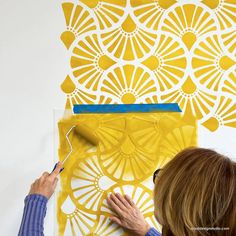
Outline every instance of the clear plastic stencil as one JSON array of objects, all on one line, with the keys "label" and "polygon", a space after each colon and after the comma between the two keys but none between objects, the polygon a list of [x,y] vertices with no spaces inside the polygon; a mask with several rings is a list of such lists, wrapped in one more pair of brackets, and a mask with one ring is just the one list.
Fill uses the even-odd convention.
[{"label": "clear plastic stencil", "polygon": [[[97,235],[101,236],[106,235],[128,235],[124,230],[115,224],[110,222],[108,218],[112,213],[106,201],[107,195],[111,192],[117,192],[130,195],[134,201],[141,210],[148,223],[160,230],[160,226],[156,221],[153,214],[153,204],[152,193],[153,189],[152,176],[154,170],[161,167],[179,151],[188,146],[196,145],[196,123],[185,122],[180,113],[169,112],[157,113],[136,113],[114,114],[84,114],[69,116],[65,119],[61,119],[65,113],[64,111],[55,111],[59,116],[55,115],[55,129],[58,129],[55,142],[55,150],[58,150],[58,155],[56,161],[62,161],[71,153],[64,165],[64,170],[60,175],[60,187],[57,192],[56,223],[55,235]],[[82,123],[97,136],[99,141],[98,145],[94,146],[77,133],[73,131],[70,131],[72,127]]]}]

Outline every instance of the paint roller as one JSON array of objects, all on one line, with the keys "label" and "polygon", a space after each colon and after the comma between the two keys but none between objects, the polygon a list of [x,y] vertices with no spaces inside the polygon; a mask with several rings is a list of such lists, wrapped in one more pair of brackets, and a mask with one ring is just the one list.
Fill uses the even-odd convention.
[{"label": "paint roller", "polygon": [[82,137],[87,141],[92,144],[92,145],[97,146],[99,141],[97,136],[95,135],[94,134],[93,130],[92,130],[86,126],[82,124],[79,124],[75,126],[75,133]]},{"label": "paint roller", "polygon": [[[62,162],[62,165],[64,165],[64,164],[71,155],[73,148],[70,142],[69,137],[69,136],[72,131],[76,134],[83,138],[84,139],[88,142],[95,146],[97,146],[99,141],[96,135],[94,135],[93,130],[89,128],[82,124],[79,124],[72,126],[66,134],[66,139],[69,145],[70,149],[70,151],[66,156]],[[52,171],[54,171],[57,166],[57,164],[56,163]],[[64,169],[65,168],[62,168],[60,172]]]}]

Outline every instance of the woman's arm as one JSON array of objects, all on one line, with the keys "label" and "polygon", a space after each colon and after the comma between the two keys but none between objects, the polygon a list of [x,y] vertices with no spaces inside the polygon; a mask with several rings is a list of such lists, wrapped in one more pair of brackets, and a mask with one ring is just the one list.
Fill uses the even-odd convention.
[{"label": "woman's arm", "polygon": [[32,195],[28,195],[25,199],[25,203],[23,216],[18,236],[40,236],[44,235],[43,232],[44,226],[43,228],[44,218],[46,214],[46,207],[48,199],[45,196],[37,194],[30,194]]},{"label": "woman's arm", "polygon": [[25,199],[24,211],[20,228],[18,236],[43,236],[44,234],[43,232],[44,228],[43,226],[44,222],[44,218],[46,214],[46,206],[49,198],[51,197],[55,190],[58,180],[57,176],[60,172],[62,167],[61,163],[58,163],[56,169],[50,174],[46,172],[38,179],[32,184],[29,194]]}]

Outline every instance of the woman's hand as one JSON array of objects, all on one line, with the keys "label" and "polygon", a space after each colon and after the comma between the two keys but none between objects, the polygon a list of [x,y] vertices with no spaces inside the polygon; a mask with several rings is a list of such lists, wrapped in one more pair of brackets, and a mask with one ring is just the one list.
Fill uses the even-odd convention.
[{"label": "woman's hand", "polygon": [[148,231],[150,227],[145,220],[142,214],[132,200],[128,195],[125,195],[125,197],[118,193],[114,194],[111,194],[108,198],[107,200],[109,205],[117,215],[118,216],[114,216],[110,217],[110,220],[116,223],[122,227],[130,231],[135,235],[140,236],[145,236]]},{"label": "woman's hand", "polygon": [[62,164],[59,162],[53,172],[49,174],[48,172],[44,172],[40,178],[35,180],[35,181],[31,186],[29,194],[39,194],[44,196],[49,199],[51,197],[55,190],[58,180],[57,176],[60,172],[62,168]]}]

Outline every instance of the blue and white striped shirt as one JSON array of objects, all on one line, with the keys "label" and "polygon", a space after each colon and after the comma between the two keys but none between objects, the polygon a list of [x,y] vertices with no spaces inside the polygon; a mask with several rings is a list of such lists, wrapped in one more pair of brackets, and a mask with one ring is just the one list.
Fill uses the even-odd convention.
[{"label": "blue and white striped shirt", "polygon": [[[28,195],[25,199],[25,204],[23,216],[18,236],[43,236],[44,226],[43,227],[44,222],[44,218],[46,214],[46,208],[48,200],[46,197],[38,194],[31,194],[33,195]],[[151,228],[147,233],[146,236],[161,236],[161,235],[155,228]]]},{"label": "blue and white striped shirt", "polygon": [[46,207],[48,199],[44,196],[37,194],[31,194],[33,195],[28,195],[25,199],[25,203],[23,216],[18,236],[43,236],[44,226],[43,227],[44,222],[44,218],[46,214]]}]

